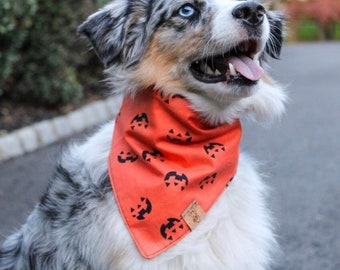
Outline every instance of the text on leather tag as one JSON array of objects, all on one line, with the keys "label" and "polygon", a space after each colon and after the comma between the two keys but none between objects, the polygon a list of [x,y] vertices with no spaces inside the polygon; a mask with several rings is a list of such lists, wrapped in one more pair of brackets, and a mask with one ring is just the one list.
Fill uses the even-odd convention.
[{"label": "text on leather tag", "polygon": [[191,231],[200,223],[205,216],[205,212],[204,211],[200,206],[197,201],[194,200],[182,214],[182,217],[189,227]]}]

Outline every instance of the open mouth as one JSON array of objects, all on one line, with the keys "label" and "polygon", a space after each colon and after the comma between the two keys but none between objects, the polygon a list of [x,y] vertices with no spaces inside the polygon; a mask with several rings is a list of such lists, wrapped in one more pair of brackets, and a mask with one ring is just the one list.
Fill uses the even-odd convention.
[{"label": "open mouth", "polygon": [[262,77],[264,72],[259,62],[254,60],[254,56],[258,51],[258,40],[248,40],[241,43],[231,50],[221,55],[212,56],[194,61],[190,66],[190,70],[193,76],[198,80],[205,83],[217,83],[221,82],[232,83],[255,84]]}]

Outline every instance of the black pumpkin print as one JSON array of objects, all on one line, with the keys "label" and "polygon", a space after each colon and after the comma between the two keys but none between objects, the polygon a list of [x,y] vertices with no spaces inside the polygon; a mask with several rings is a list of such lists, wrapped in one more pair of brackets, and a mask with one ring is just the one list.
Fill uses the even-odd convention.
[{"label": "black pumpkin print", "polygon": [[186,143],[190,143],[192,141],[192,137],[190,133],[190,132],[187,131],[182,133],[180,132],[175,132],[174,129],[170,129],[167,135],[167,140],[172,141],[170,142]]},{"label": "black pumpkin print", "polygon": [[133,130],[138,127],[142,127],[146,129],[147,128],[149,124],[149,120],[147,114],[145,113],[140,113],[142,114],[138,114],[131,120],[130,125],[131,129]]},{"label": "black pumpkin print", "polygon": [[168,218],[167,221],[167,223],[161,225],[160,232],[163,238],[169,240],[173,240],[175,235],[180,231],[184,229],[184,226],[180,219],[174,218]]},{"label": "black pumpkin print", "polygon": [[144,220],[146,215],[150,214],[152,210],[152,205],[149,199],[147,198],[141,197],[139,202],[136,207],[130,209],[130,211],[132,215],[132,217],[136,218],[138,220]]},{"label": "black pumpkin print", "polygon": [[189,180],[187,176],[183,173],[178,173],[175,171],[171,171],[167,173],[164,179],[167,188],[168,187],[174,187],[178,188],[182,191],[185,189],[188,184]]},{"label": "black pumpkin print", "polygon": [[216,158],[216,155],[219,153],[224,152],[226,151],[226,147],[223,144],[215,142],[212,142],[208,144],[203,146],[204,150],[208,156],[209,155],[212,158]]}]

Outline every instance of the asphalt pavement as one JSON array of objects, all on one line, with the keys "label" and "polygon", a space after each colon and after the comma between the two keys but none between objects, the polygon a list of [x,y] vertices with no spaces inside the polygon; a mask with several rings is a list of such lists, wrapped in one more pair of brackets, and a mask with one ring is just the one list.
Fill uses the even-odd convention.
[{"label": "asphalt pavement", "polygon": [[[264,127],[244,121],[244,132],[242,149],[261,161],[262,170],[267,177],[266,181],[272,189],[269,203],[277,221],[277,233],[282,249],[282,257],[277,262],[276,270],[340,270],[340,43],[332,42],[330,43],[306,43],[287,45],[283,48],[282,59],[271,63],[273,77],[284,86],[290,98],[286,114],[279,123]],[[0,163],[0,242],[21,225],[46,187],[48,178],[52,175],[57,157],[69,140],[47,147],[21,157]]]}]

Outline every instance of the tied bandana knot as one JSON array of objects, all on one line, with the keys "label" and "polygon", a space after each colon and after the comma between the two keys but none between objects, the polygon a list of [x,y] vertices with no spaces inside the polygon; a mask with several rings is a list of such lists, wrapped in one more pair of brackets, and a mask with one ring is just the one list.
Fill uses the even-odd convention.
[{"label": "tied bandana knot", "polygon": [[175,244],[197,226],[207,212],[229,184],[236,173],[239,154],[239,146],[241,135],[241,126],[238,120],[231,124],[213,127],[204,122],[197,113],[192,110],[187,100],[180,96],[163,96],[161,91],[143,90],[134,97],[127,96],[124,100],[120,112],[117,117],[109,159],[109,174],[114,194],[125,223],[136,245],[143,256],[149,258],[156,256]]}]

